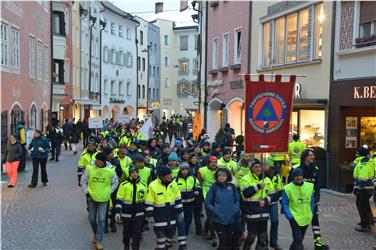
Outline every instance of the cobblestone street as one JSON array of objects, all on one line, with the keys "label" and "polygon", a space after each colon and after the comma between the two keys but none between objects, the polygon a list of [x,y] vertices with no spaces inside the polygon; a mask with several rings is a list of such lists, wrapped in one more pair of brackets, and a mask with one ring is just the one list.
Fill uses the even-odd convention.
[{"label": "cobblestone street", "polygon": [[[10,189],[6,188],[7,175],[2,175],[1,217],[2,221],[1,249],[95,249],[91,243],[91,230],[88,221],[84,196],[81,190],[77,185],[76,168],[76,162],[79,156],[72,156],[71,152],[64,151],[59,163],[48,163],[49,182],[47,187],[42,187],[40,183],[37,188],[31,189],[27,187],[31,178],[31,164],[27,166],[28,173],[20,174],[16,188]],[[331,192],[323,192],[322,196],[320,220],[323,241],[333,249],[348,249],[371,250],[376,243],[374,228],[373,234],[364,234],[355,232],[353,228],[359,220],[356,210],[353,195],[332,194]],[[122,231],[118,226],[118,232],[105,234],[104,245],[106,249],[122,249]],[[280,217],[280,245],[287,250],[291,240],[290,230],[285,218]],[[193,225],[191,234],[188,240],[188,249],[213,249],[207,241],[195,235]],[[154,249],[155,240],[153,232],[149,231],[145,233],[140,249]],[[307,249],[313,249],[313,240],[311,228],[309,229],[304,243]]]}]

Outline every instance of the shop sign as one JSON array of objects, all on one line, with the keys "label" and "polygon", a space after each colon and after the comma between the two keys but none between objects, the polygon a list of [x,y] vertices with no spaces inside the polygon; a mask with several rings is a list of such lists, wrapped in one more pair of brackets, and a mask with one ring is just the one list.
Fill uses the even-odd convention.
[{"label": "shop sign", "polygon": [[242,79],[238,80],[230,81],[230,88],[233,89],[243,89],[243,80]]},{"label": "shop sign", "polygon": [[207,86],[208,84],[208,87],[222,86],[223,84],[223,80],[209,80]]},{"label": "shop sign", "polygon": [[163,105],[172,105],[173,101],[173,98],[163,98],[162,101]]},{"label": "shop sign", "polygon": [[353,89],[353,98],[356,99],[376,99],[376,85],[372,85],[374,86],[355,86]]},{"label": "shop sign", "polygon": [[294,98],[297,99],[302,99],[301,96],[301,92],[302,88],[300,83],[296,83],[295,85],[294,94]]}]

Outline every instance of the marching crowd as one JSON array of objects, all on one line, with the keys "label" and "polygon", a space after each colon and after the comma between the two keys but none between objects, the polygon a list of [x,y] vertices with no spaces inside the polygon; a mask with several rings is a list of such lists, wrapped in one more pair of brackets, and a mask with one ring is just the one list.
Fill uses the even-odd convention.
[{"label": "marching crowd", "polygon": [[[198,138],[194,138],[188,122],[182,131],[183,119],[179,116],[174,117],[171,138],[166,120],[154,128],[152,136],[148,139],[139,131],[142,124],[134,120],[129,123],[117,123],[107,120],[101,132],[95,135],[85,134],[84,149],[79,158],[77,171],[78,181],[86,196],[89,218],[93,233],[92,241],[97,249],[104,249],[102,242],[105,233],[117,231],[117,225],[122,223],[124,249],[140,249],[140,242],[143,238],[143,232],[152,227],[156,236],[156,249],[167,249],[177,243],[179,249],[186,249],[192,222],[196,234],[206,238],[216,249],[250,249],[255,242],[256,249],[282,249],[278,243],[279,214],[283,214],[290,223],[293,239],[290,248],[294,250],[303,249],[303,239],[308,226],[312,226],[315,249],[330,249],[321,239],[318,206],[320,199],[319,170],[315,162],[314,152],[299,141],[299,135],[295,134],[286,154],[274,154],[262,159],[256,159],[254,155],[243,152],[243,138],[234,138],[233,130],[228,123],[211,143],[204,129]],[[52,153],[52,160],[59,161],[60,146],[66,141],[66,149],[72,145],[74,153],[82,130],[73,122],[68,139],[64,134],[68,128],[61,129],[58,124],[48,129],[48,140],[40,131],[36,131],[33,139],[28,146],[33,160],[33,173],[30,187],[36,187],[38,180],[38,165],[41,164],[42,184],[48,185],[46,167],[48,152]],[[366,233],[370,228],[370,207],[369,200],[375,191],[375,163],[367,146],[363,146],[356,151],[357,157],[354,162],[354,192],[361,221],[355,230]],[[17,142],[20,135],[11,135],[5,160],[8,169],[12,170],[22,153],[21,145]],[[15,185],[17,171],[7,171],[10,178],[9,188]],[[235,150],[231,147],[234,141],[238,144]],[[72,139],[72,133],[77,133],[76,138]]]}]

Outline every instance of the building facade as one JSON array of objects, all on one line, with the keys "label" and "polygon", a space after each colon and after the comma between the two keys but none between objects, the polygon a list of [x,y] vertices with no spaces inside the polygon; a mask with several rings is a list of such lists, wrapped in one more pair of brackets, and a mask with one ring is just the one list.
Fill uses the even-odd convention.
[{"label": "building facade", "polygon": [[[296,82],[290,126],[290,136],[294,133],[298,133],[302,142],[308,147],[318,147],[328,151],[328,127],[329,93],[330,78],[332,26],[332,16],[333,2],[294,2],[284,1],[275,3],[265,2],[254,2],[252,8],[251,67],[251,73],[264,74],[275,74],[298,75]],[[329,168],[324,163],[320,168],[321,185],[326,187]],[[267,75],[266,80],[272,79]],[[281,80],[287,80],[284,76]],[[325,152],[322,157],[325,157]]]},{"label": "building facade", "polygon": [[213,1],[208,4],[207,16],[208,14],[207,62],[207,91],[208,95],[207,100],[208,104],[207,121],[208,135],[213,139],[219,128],[223,127],[227,122],[234,128],[236,135],[244,134],[244,84],[242,78],[238,73],[246,73],[250,72],[249,47],[253,42],[248,42],[250,37],[249,28],[252,2],[244,1]]},{"label": "building facade", "polygon": [[137,38],[136,36],[137,42],[137,72],[138,76],[137,89],[137,117],[141,120],[145,119],[147,115],[148,111],[148,95],[150,94],[148,91],[150,77],[149,60],[151,51],[153,48],[149,46],[147,40],[148,26],[148,22],[140,17],[136,17],[136,20],[140,23],[137,29]]},{"label": "building facade", "polygon": [[147,102],[148,106],[148,111],[159,119],[160,119],[160,72],[161,58],[160,53],[161,55],[160,42],[160,29],[155,25],[151,23],[148,23],[147,38],[147,43],[149,46],[149,64],[152,74],[150,74],[148,80],[149,80],[148,89],[148,98]]},{"label": "building facade", "polygon": [[102,6],[99,1],[80,1],[80,70],[80,97],[74,99],[75,108],[79,109],[81,119],[86,119],[90,117],[95,117],[100,115],[100,58],[101,51],[100,44],[100,33],[101,27],[100,22]]},{"label": "building facade", "polygon": [[[174,11],[163,12],[163,3],[156,3],[156,14],[153,16],[146,19],[158,27],[160,30],[160,89],[159,93],[160,99],[160,108],[161,116],[168,118],[174,114],[186,115],[190,111],[196,111],[199,107],[193,103],[198,100],[197,91],[197,86],[195,96],[192,96],[192,82],[187,85],[188,80],[184,80],[183,75],[179,75],[179,71],[180,67],[179,63],[179,59],[183,59],[187,56],[186,53],[190,53],[190,63],[191,65],[188,71],[192,72],[193,67],[192,58],[197,58],[197,51],[194,51],[194,36],[198,34],[197,27],[197,23],[194,23],[191,16],[198,13],[196,11],[189,9],[182,12]],[[180,51],[180,35],[184,29],[189,35],[184,38],[184,48],[190,43],[191,50],[186,50]],[[180,90],[178,87],[178,81],[180,81]],[[185,63],[188,68],[190,66]],[[185,83],[181,84],[183,80]]]},{"label": "building facade", "polygon": [[112,118],[117,119],[118,115],[128,115],[130,119],[136,117],[137,101],[136,97],[137,75],[137,66],[136,27],[139,23],[133,16],[121,10],[111,3],[106,1],[102,1],[103,9],[101,13],[103,20],[106,24],[102,36],[102,61],[101,102],[102,118]]},{"label": "building facade", "polygon": [[53,86],[52,91],[52,122],[62,121],[67,118],[71,118],[72,113],[71,112],[73,100],[72,69],[71,32],[72,23],[71,22],[72,6],[70,2],[52,2],[52,21],[51,25],[53,38],[53,54],[52,58],[53,60],[52,75],[53,73],[52,82]]},{"label": "building facade", "polygon": [[376,135],[376,14],[376,2],[368,1],[339,1],[335,3],[335,8],[333,14],[335,18],[334,22],[333,59],[332,76],[330,90],[330,115],[329,119],[331,139],[329,144],[330,152],[330,187],[341,192],[351,192],[353,186],[352,179],[352,163],[355,157],[355,149],[363,145],[368,145],[371,149],[375,150]]},{"label": "building facade", "polygon": [[197,24],[192,26],[175,26],[173,29],[176,35],[175,36],[177,48],[177,78],[176,95],[180,102],[175,106],[179,114],[186,115],[187,112],[190,112],[193,116],[198,109],[198,84],[197,80],[198,76],[198,70],[199,70],[197,53],[198,45],[198,35]]},{"label": "building facade", "polygon": [[37,129],[43,130],[47,125],[51,108],[51,68],[50,64],[51,60],[50,2],[41,2],[2,1],[1,4],[1,110],[1,142],[4,149],[9,134],[15,132],[15,127],[19,121],[25,121],[26,128],[34,130]]}]

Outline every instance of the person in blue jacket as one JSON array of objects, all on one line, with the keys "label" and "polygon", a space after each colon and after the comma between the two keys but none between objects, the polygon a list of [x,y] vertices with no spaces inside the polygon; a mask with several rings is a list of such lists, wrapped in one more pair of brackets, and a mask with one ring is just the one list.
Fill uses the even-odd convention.
[{"label": "person in blue jacket", "polygon": [[32,178],[31,183],[29,186],[30,188],[34,188],[36,187],[38,183],[38,179],[39,165],[41,166],[41,180],[43,184],[43,186],[47,186],[47,182],[48,182],[46,166],[47,163],[48,153],[50,149],[49,141],[46,137],[42,136],[42,132],[39,130],[35,130],[34,135],[34,137],[30,143],[28,147],[28,152],[31,153],[33,168]]},{"label": "person in blue jacket", "polygon": [[230,183],[232,180],[231,172],[226,168],[220,168],[216,171],[215,176],[216,182],[209,188],[205,202],[206,209],[213,215],[214,226],[219,240],[218,250],[227,249],[236,249],[238,244],[238,240],[234,233],[234,227],[237,221],[240,217],[240,199],[238,191],[234,184]]}]

